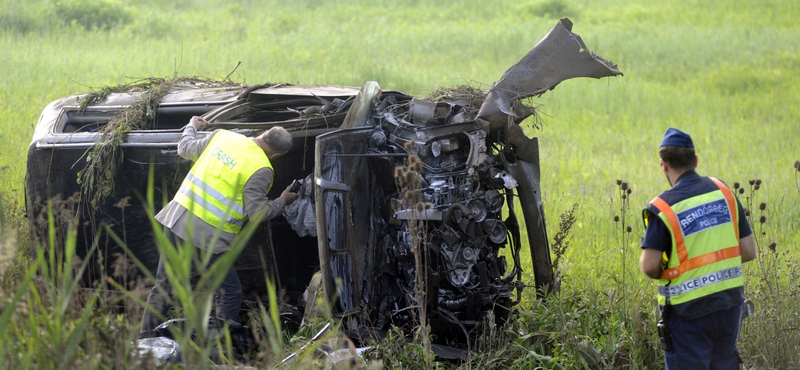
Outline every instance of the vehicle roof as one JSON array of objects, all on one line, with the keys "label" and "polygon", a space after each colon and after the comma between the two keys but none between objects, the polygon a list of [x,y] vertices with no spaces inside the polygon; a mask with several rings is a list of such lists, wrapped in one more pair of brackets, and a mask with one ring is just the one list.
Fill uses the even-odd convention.
[{"label": "vehicle roof", "polygon": [[318,96],[329,97],[352,96],[357,95],[361,88],[346,86],[324,85],[303,85],[299,86],[291,85],[278,85],[255,90],[251,94],[264,95],[280,95],[303,96]]},{"label": "vehicle roof", "polygon": [[[160,105],[165,106],[191,104],[226,104],[237,100],[243,93],[247,92],[258,99],[264,99],[274,95],[279,101],[281,97],[309,97],[340,98],[345,99],[356,96],[361,88],[347,86],[323,85],[268,84],[251,86],[243,85],[212,87],[203,83],[188,83],[179,85],[160,99]],[[57,122],[59,114],[65,109],[77,109],[91,93],[85,93],[67,96],[51,102],[44,110],[35,130],[32,142],[36,142],[49,133]],[[143,92],[139,91],[129,92],[111,92],[103,100],[89,105],[87,109],[121,109],[134,103],[142,97]],[[394,91],[385,91],[392,93],[399,93]]]},{"label": "vehicle roof", "polygon": [[[195,103],[212,102],[227,102],[235,100],[246,90],[251,87],[245,85],[217,87],[210,87],[180,86],[163,97],[159,103],[163,104]],[[268,87],[257,88],[250,93],[260,95],[303,96],[338,97],[348,97],[357,95],[360,89],[356,87],[328,85],[301,85],[278,84]],[[104,100],[89,105],[93,108],[128,106],[133,103],[141,96],[142,92],[115,92],[109,94]],[[56,101],[57,108],[73,106],[79,106],[88,93],[67,96]]]}]

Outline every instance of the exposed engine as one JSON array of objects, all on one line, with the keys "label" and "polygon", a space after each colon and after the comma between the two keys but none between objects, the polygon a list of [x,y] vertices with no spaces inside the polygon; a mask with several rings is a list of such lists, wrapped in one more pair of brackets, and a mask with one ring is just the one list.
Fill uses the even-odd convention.
[{"label": "exposed engine", "polygon": [[[502,144],[488,139],[484,130],[470,130],[477,112],[463,102],[434,103],[417,100],[397,102],[394,96],[381,101],[374,132],[369,137],[369,154],[387,154],[391,160],[382,163],[398,169],[392,178],[382,179],[397,186],[397,190],[386,195],[386,204],[390,204],[385,225],[385,251],[390,267],[384,273],[384,288],[393,293],[386,296],[375,314],[379,327],[387,321],[400,326],[413,322],[413,312],[404,308],[419,306],[414,289],[416,268],[413,254],[418,246],[422,254],[428,309],[435,326],[453,329],[434,331],[449,337],[459,337],[462,343],[474,327],[482,323],[492,324],[508,315],[515,289],[519,292],[521,288],[519,261],[519,228],[514,215],[503,221],[502,214],[507,198],[512,199],[516,182],[506,171]],[[437,119],[418,113],[420,105],[437,108],[443,117]],[[507,246],[513,263],[509,264],[500,251]],[[514,230],[510,238],[508,222]]]},{"label": "exposed engine", "polygon": [[420,310],[425,312],[436,343],[468,346],[483,327],[504,323],[514,305],[519,302],[522,289],[521,228],[516,209],[522,210],[536,288],[546,289],[553,281],[540,189],[538,139],[526,136],[519,124],[535,113],[533,108],[522,103],[522,99],[544,93],[563,80],[574,77],[600,77],[621,75],[614,64],[590,53],[565,18],[551,32],[488,91],[465,87],[422,99],[394,92],[381,93],[376,83],[367,83],[353,102],[340,130],[320,136],[316,139],[315,192],[320,262],[326,295],[334,302],[334,314],[351,318],[351,329],[387,330],[392,325],[410,328],[418,324]]},{"label": "exposed engine", "polygon": [[[425,303],[436,340],[441,343],[467,343],[476,326],[500,324],[507,318],[510,308],[518,302],[522,288],[520,258],[520,229],[514,209],[516,180],[509,172],[508,163],[516,161],[516,156],[504,141],[502,129],[490,137],[476,122],[477,107],[463,101],[429,102],[391,93],[376,103],[369,123],[335,140],[322,141],[323,164],[318,185],[325,194],[323,203],[327,219],[326,237],[330,242],[332,276],[339,277],[337,308],[342,313],[360,311],[360,320],[379,330],[386,330],[391,325],[412,327],[417,321],[417,309]],[[342,184],[348,184],[348,193],[354,194],[352,207],[346,207]],[[424,292],[421,296],[415,289],[418,268]],[[471,89],[481,102],[486,92]],[[355,240],[351,249],[346,240],[352,234]],[[428,115],[419,112],[425,107],[430,107]],[[351,252],[355,263],[351,263],[346,256]],[[352,226],[342,221],[353,219]],[[417,301],[424,295],[425,302]]]}]

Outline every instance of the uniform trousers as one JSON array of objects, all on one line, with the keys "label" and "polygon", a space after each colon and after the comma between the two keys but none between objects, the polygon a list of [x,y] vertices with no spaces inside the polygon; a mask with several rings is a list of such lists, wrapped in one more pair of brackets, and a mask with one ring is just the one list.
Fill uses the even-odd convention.
[{"label": "uniform trousers", "polygon": [[739,323],[742,306],[736,306],[731,308],[718,311],[693,320],[684,320],[674,315],[668,315],[666,321],[672,336],[673,351],[665,352],[666,367],[671,370],[690,369],[738,369],[741,361],[736,348],[736,340],[739,330]]}]

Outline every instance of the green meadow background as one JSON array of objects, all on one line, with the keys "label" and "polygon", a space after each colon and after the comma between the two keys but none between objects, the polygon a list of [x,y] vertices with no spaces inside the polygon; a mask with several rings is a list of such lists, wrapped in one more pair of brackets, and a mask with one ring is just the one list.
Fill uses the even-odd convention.
[{"label": "green meadow background", "polygon": [[[730,183],[763,180],[754,202],[766,202],[766,223],[756,225],[762,256],[745,268],[753,292],[772,291],[758,307],[764,325],[775,329],[741,345],[745,362],[763,367],[797,367],[798,346],[780,349],[788,359],[779,361],[764,352],[780,347],[778,336],[799,337],[797,299],[796,261],[800,251],[800,187],[794,165],[800,155],[800,2],[775,0],[663,1],[580,0],[576,1],[448,1],[182,0],[170,1],[52,0],[0,0],[0,191],[4,224],[0,260],[8,261],[17,245],[26,245],[22,224],[25,161],[34,127],[43,108],[54,99],[142,77],[203,76],[223,78],[241,62],[231,79],[249,84],[274,82],[360,86],[367,80],[379,81],[380,87],[422,96],[439,86],[470,85],[487,88],[532,47],[563,17],[569,17],[590,50],[618,64],[625,77],[568,80],[533,101],[545,123],[542,130],[526,127],[528,133],[539,137],[543,194],[550,238],[558,231],[559,215],[578,203],[575,223],[560,267],[563,279],[559,304],[598,319],[587,323],[570,315],[547,321],[548,306],[527,294],[522,309],[533,317],[527,324],[530,331],[566,334],[547,349],[550,367],[573,365],[591,367],[598,352],[601,367],[620,364],[614,359],[623,347],[635,367],[658,366],[660,353],[650,341],[643,348],[630,343],[639,329],[652,341],[652,317],[635,327],[638,316],[653,316],[656,284],[642,277],[636,264],[643,229],[639,210],[668,185],[658,165],[657,146],[667,126],[691,133],[700,159],[698,171]],[[616,179],[623,179],[632,187],[627,210],[622,214]],[[612,216],[620,214],[633,231],[625,234]],[[787,308],[771,315],[770,306]],[[774,269],[762,266],[775,259]],[[775,253],[765,247],[775,242]]]}]

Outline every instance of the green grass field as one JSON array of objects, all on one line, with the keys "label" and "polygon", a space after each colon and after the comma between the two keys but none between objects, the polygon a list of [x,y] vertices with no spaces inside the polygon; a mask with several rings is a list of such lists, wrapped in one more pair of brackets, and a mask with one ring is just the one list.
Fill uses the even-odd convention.
[{"label": "green grass field", "polygon": [[[382,87],[422,95],[438,87],[469,83],[486,89],[531,48],[563,16],[569,17],[589,49],[617,63],[626,76],[601,80],[581,79],[567,81],[534,101],[546,123],[542,130],[528,132],[540,138],[543,197],[551,238],[558,229],[558,216],[578,202],[579,209],[562,270],[565,276],[557,308],[587,308],[587,320],[555,312],[551,323],[537,315],[550,309],[528,296],[524,305],[531,331],[548,331],[547,325],[573,323],[552,331],[574,337],[549,347],[553,366],[591,366],[593,357],[581,351],[583,340],[597,350],[604,366],[612,364],[611,357],[625,346],[634,367],[655,366],[657,349],[634,345],[636,315],[653,313],[656,286],[638,273],[638,244],[643,233],[639,209],[668,185],[658,165],[657,146],[667,127],[676,127],[692,134],[700,159],[699,172],[731,183],[759,179],[764,181],[755,201],[768,203],[766,224],[756,226],[762,257],[745,268],[751,291],[765,300],[756,303],[766,331],[753,324],[741,348],[747,364],[768,367],[798,367],[799,315],[797,303],[797,258],[800,253],[800,189],[793,165],[800,157],[800,4],[796,1],[686,1],[634,2],[613,0],[585,1],[352,1],[180,0],[165,4],[155,0],[133,1],[88,0],[28,1],[0,0],[0,191],[6,236],[0,238],[0,247],[8,245],[14,226],[22,224],[25,163],[31,135],[43,107],[56,98],[126,81],[130,78],[196,75],[223,78],[241,61],[232,78],[249,84],[276,82],[361,86],[366,80],[377,80]],[[633,189],[625,219],[634,231],[625,236],[611,218],[619,213],[616,179],[626,180]],[[779,344],[778,335],[795,338],[794,347]],[[652,340],[651,317],[642,326]],[[783,293],[766,293],[774,285]],[[775,253],[765,246],[777,242]],[[7,247],[0,260],[10,258]],[[615,335],[629,336],[628,343]]]}]

